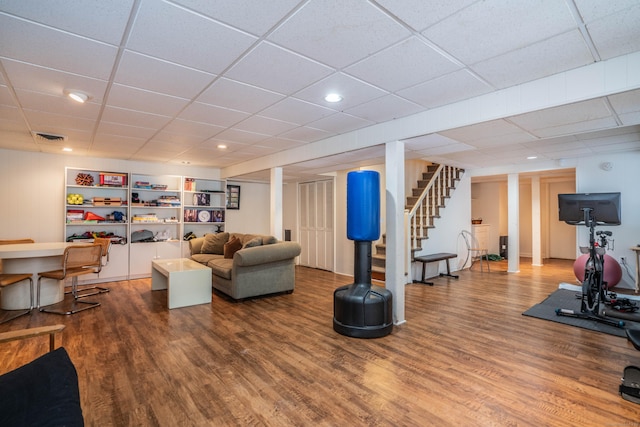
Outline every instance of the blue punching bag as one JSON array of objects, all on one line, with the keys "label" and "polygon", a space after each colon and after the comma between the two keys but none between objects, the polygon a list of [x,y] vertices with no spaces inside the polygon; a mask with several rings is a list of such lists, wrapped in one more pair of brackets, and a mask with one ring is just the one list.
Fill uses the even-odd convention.
[{"label": "blue punching bag", "polygon": [[347,235],[348,239],[356,241],[373,241],[379,239],[380,235],[380,184],[379,173],[374,171],[358,171],[348,173],[347,178]]},{"label": "blue punching bag", "polygon": [[354,284],[338,287],[334,292],[334,317],[333,322],[334,330],[343,335],[360,338],[376,338],[388,335],[392,330],[392,294],[386,289],[371,284],[371,251],[372,241],[380,238],[380,194],[379,173],[374,171],[358,171],[347,174],[347,237],[354,242]]}]

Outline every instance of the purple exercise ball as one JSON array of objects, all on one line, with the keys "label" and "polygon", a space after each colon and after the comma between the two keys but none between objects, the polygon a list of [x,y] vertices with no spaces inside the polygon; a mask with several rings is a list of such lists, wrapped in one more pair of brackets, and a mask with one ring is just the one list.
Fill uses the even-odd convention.
[{"label": "purple exercise ball", "polygon": [[[612,257],[605,254],[604,257],[604,276],[603,280],[607,283],[607,288],[611,288],[617,285],[620,281],[622,277],[622,270],[618,262]],[[576,259],[573,266],[574,273],[576,277],[580,282],[584,282],[585,265],[589,257],[589,254],[583,254]]]}]

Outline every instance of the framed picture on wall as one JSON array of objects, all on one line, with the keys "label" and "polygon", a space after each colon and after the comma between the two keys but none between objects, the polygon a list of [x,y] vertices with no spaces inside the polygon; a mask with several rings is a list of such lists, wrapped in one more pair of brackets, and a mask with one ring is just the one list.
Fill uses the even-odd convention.
[{"label": "framed picture on wall", "polygon": [[231,209],[240,210],[240,185],[227,185],[227,201],[226,208]]}]

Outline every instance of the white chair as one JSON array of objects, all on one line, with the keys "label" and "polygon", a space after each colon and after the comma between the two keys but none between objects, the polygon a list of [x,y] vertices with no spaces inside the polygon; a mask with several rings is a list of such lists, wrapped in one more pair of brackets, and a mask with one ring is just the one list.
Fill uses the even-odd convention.
[{"label": "white chair", "polygon": [[468,269],[471,269],[475,260],[479,258],[481,268],[481,272],[483,272],[483,261],[485,261],[486,259],[488,272],[490,272],[489,259],[488,249],[480,246],[477,240],[473,234],[467,230],[463,230],[461,234],[465,242],[467,249],[468,256],[471,260],[471,264]]}]

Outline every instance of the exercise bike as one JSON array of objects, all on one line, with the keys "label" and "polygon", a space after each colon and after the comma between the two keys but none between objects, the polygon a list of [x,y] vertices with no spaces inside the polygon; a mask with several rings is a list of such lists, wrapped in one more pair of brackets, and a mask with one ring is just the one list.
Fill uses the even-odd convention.
[{"label": "exercise bike", "polygon": [[[581,247],[581,252],[590,254],[585,266],[585,273],[582,285],[581,306],[580,313],[570,309],[556,309],[557,316],[566,316],[586,319],[616,327],[623,328],[626,322],[620,320],[614,320],[609,318],[605,315],[605,311],[602,307],[607,304],[614,304],[618,301],[613,293],[607,294],[607,284],[604,280],[604,264],[605,260],[604,256],[609,243],[609,239],[612,235],[612,231],[595,231],[596,221],[592,208],[583,208],[585,225],[590,229],[589,247]],[[596,235],[599,240],[599,242],[596,241]]]}]

